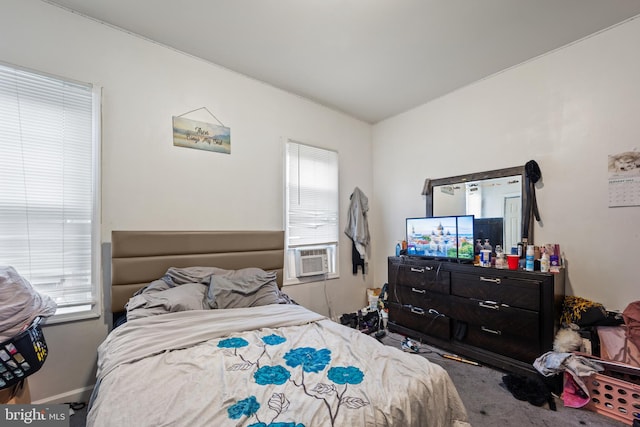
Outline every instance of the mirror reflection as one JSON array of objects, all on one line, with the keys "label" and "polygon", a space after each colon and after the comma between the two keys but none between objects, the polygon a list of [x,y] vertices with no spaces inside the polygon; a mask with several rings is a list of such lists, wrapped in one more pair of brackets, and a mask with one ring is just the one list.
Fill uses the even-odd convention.
[{"label": "mirror reflection", "polygon": [[495,248],[496,244],[500,244],[507,253],[521,241],[522,219],[522,202],[523,175],[510,175],[501,177],[454,182],[448,182],[442,185],[433,185],[431,192],[432,200],[433,216],[468,215],[475,215],[474,229],[475,239],[480,239],[484,243],[485,239],[489,239],[490,244]]}]

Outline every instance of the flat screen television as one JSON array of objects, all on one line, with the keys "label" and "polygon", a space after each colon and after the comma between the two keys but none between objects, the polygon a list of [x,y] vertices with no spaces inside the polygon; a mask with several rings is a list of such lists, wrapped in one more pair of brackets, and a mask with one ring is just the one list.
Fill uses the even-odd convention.
[{"label": "flat screen television", "polygon": [[432,217],[406,218],[407,254],[413,256],[453,259],[457,259],[458,255],[457,234],[457,216],[448,216],[444,217]]},{"label": "flat screen television", "polygon": [[456,260],[461,262],[474,261],[474,215],[457,216],[406,218],[407,251],[407,255],[428,258]]},{"label": "flat screen television", "polygon": [[463,261],[474,261],[474,231],[475,219],[473,215],[466,215],[464,216],[457,216],[457,233],[458,255],[458,260]]}]

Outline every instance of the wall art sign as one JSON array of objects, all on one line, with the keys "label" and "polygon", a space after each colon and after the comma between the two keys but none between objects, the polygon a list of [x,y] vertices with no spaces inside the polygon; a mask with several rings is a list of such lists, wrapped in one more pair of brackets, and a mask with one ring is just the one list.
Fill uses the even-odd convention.
[{"label": "wall art sign", "polygon": [[228,154],[231,152],[230,137],[230,128],[223,126],[189,119],[179,116],[173,116],[173,138],[174,146],[186,147]]}]

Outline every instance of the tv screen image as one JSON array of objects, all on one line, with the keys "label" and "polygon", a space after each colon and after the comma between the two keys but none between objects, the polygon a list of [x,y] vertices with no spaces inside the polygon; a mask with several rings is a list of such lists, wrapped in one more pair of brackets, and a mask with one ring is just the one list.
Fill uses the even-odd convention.
[{"label": "tv screen image", "polygon": [[474,260],[474,215],[457,216],[457,230],[458,252],[458,259],[463,260]]},{"label": "tv screen image", "polygon": [[411,255],[440,258],[451,258],[456,259],[458,255],[457,234],[457,217],[451,216],[449,217],[432,217],[410,218],[406,218],[407,248],[407,253]]}]

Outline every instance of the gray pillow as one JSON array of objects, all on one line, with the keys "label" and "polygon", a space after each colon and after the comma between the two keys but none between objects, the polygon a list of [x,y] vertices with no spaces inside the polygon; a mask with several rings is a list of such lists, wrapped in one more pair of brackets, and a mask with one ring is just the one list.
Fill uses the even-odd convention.
[{"label": "gray pillow", "polygon": [[168,313],[181,311],[210,309],[205,302],[205,297],[207,290],[207,285],[200,283],[188,283],[161,291],[157,292],[143,293],[135,296],[130,299],[126,306],[127,312],[127,320],[132,320],[137,318]]},{"label": "gray pillow", "polygon": [[266,272],[258,268],[244,268],[246,269],[236,270],[223,275],[212,275],[206,299],[209,307],[216,309],[237,308],[258,306],[291,302],[289,298],[279,290],[276,280],[277,276],[276,272]]}]

